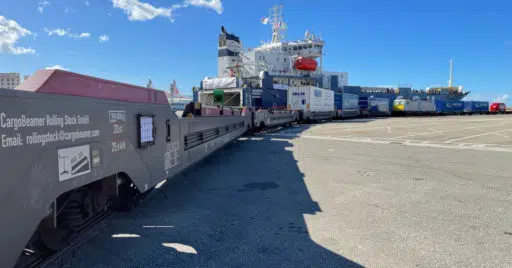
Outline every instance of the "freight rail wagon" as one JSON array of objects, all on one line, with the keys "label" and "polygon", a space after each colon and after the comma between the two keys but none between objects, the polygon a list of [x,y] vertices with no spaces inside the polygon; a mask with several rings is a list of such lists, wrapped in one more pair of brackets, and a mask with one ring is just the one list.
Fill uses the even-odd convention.
[{"label": "freight rail wagon", "polygon": [[341,92],[340,97],[342,97],[337,99],[338,103],[336,104],[337,108],[338,106],[340,111],[341,112],[337,113],[337,117],[346,118],[355,117],[359,116],[361,112],[359,104],[359,96],[354,94],[342,93]]},{"label": "freight rail wagon", "polygon": [[462,101],[439,100],[438,100],[435,100],[436,112],[439,114],[460,114],[463,112],[464,108],[464,102]]},{"label": "freight rail wagon", "polygon": [[492,113],[506,113],[506,107],[505,103],[499,103],[495,102],[490,105],[490,107],[489,111]]},{"label": "freight rail wagon", "polygon": [[139,197],[152,189],[158,184],[172,179],[180,172],[244,133],[248,128],[251,116],[244,116],[237,112],[231,112],[231,116],[199,116],[199,111],[189,118],[179,118],[172,112],[163,91],[120,83],[58,70],[43,70],[37,72],[15,90],[0,90],[0,168],[2,175],[0,182],[0,209],[2,216],[0,223],[0,267],[13,267],[20,257],[27,258],[62,248],[70,236],[108,208],[127,209],[135,205]]},{"label": "freight rail wagon", "polygon": [[389,99],[385,98],[371,98],[368,100],[369,106],[368,111],[370,116],[386,116],[391,114],[389,102]]},{"label": "freight rail wagon", "polygon": [[323,120],[332,118],[335,116],[334,105],[334,93],[332,90],[324,89],[312,86],[308,86],[304,87],[290,87],[288,90],[288,110],[293,110],[300,111],[301,115],[301,120]]},{"label": "freight rail wagon", "polygon": [[406,99],[396,99],[393,104],[393,113],[398,114],[407,114],[414,115],[412,114],[419,115],[429,114],[431,115],[436,113],[436,108],[434,102],[430,100]]},{"label": "freight rail wagon", "polygon": [[469,114],[484,114],[489,112],[489,102],[479,101],[465,101],[464,104],[464,113]]}]

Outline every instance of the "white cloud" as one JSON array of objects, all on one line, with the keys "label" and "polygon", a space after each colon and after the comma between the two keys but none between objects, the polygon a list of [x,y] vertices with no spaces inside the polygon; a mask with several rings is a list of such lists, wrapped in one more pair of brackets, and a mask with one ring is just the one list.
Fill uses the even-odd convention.
[{"label": "white cloud", "polygon": [[77,37],[80,38],[88,38],[92,35],[89,33],[82,33]]},{"label": "white cloud", "polygon": [[185,0],[184,4],[187,5],[187,4],[190,5],[199,7],[203,7],[215,10],[218,14],[222,14],[223,12],[223,6],[220,0]]},{"label": "white cloud", "polygon": [[144,21],[151,20],[157,17],[165,17],[172,21],[174,21],[172,14],[173,11],[177,9],[186,8],[192,6],[207,8],[215,10],[219,14],[223,14],[223,6],[220,0],[185,0],[180,4],[174,4],[170,7],[156,7],[148,3],[142,2],[138,0],[111,0],[115,8],[122,9],[128,15],[128,19],[132,21]]},{"label": "white cloud", "polygon": [[53,65],[55,66],[51,66],[44,68],[48,70],[52,69],[65,70],[69,70],[59,65]]},{"label": "white cloud", "polygon": [[109,36],[107,35],[102,35],[100,36],[99,37],[99,42],[101,43],[109,41]]},{"label": "white cloud", "polygon": [[48,33],[49,36],[55,35],[58,36],[65,36],[77,39],[81,39],[88,38],[92,35],[91,34],[86,32],[80,33],[81,34],[72,33],[68,30],[60,29],[50,29],[44,28],[44,31]]},{"label": "white cloud", "polygon": [[123,9],[126,14],[128,15],[128,19],[132,21],[144,21],[153,19],[159,16],[166,17],[171,19],[171,15],[172,9],[170,8],[158,8],[151,5],[151,4],[140,2],[137,0],[112,0],[113,6],[117,8]]},{"label": "white cloud", "polygon": [[83,3],[87,6],[90,6],[90,2],[89,1],[85,1],[85,3]]},{"label": "white cloud", "polygon": [[501,102],[505,102],[509,99],[509,95],[507,94],[503,94],[505,95],[499,96],[496,98],[496,101]]},{"label": "white cloud", "polygon": [[19,39],[25,36],[33,35],[30,31],[20,26],[16,21],[7,19],[3,16],[0,16],[0,53],[5,53],[18,55],[23,54],[34,54],[36,50],[29,48],[19,47],[15,46]]},{"label": "white cloud", "polygon": [[56,35],[60,36],[64,36],[68,34],[68,32],[66,30],[62,29],[55,29],[49,30],[51,29],[44,28],[44,31],[47,32],[49,36]]},{"label": "white cloud", "polygon": [[38,11],[42,14],[44,12],[44,8],[49,5],[50,5],[50,2],[48,1],[42,1],[38,2]]}]

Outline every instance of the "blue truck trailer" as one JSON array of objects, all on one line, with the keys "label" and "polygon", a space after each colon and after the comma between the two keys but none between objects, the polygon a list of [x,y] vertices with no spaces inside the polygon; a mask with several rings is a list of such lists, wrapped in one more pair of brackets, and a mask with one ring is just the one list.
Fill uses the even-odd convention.
[{"label": "blue truck trailer", "polygon": [[243,106],[247,107],[251,107],[267,109],[287,109],[287,90],[279,89],[266,89],[248,88],[244,88],[244,95]]},{"label": "blue truck trailer", "polygon": [[435,102],[436,110],[437,114],[459,114],[463,113],[464,109],[464,102],[462,101],[441,100],[435,100]]},{"label": "blue truck trailer", "polygon": [[465,101],[464,103],[464,107],[463,112],[466,114],[485,114],[489,112],[489,102],[481,101]]},{"label": "blue truck trailer", "polygon": [[368,101],[368,112],[370,116],[386,116],[391,114],[390,106],[390,102],[388,98],[370,98]]},{"label": "blue truck trailer", "polygon": [[359,96],[359,100],[360,112],[361,116],[366,117],[366,116],[370,116],[369,109],[369,98],[365,96]]},{"label": "blue truck trailer", "polygon": [[337,117],[346,118],[356,117],[360,115],[359,96],[354,94],[342,93],[335,93],[334,100],[336,113]]}]

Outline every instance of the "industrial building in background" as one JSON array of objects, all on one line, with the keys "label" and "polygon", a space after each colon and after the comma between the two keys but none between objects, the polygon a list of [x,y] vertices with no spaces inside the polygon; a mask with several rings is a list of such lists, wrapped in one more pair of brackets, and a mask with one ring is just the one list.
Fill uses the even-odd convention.
[{"label": "industrial building in background", "polygon": [[20,73],[0,73],[0,88],[7,89],[15,89],[20,83]]}]

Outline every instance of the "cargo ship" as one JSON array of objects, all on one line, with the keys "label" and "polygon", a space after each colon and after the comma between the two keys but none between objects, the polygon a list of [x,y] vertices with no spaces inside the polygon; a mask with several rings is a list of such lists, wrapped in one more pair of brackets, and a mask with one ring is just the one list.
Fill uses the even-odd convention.
[{"label": "cargo ship", "polygon": [[[329,89],[339,93],[348,93],[357,95],[361,97],[386,98],[391,104],[396,99],[402,98],[407,99],[418,98],[423,99],[460,100],[469,94],[460,87],[450,85],[433,87],[422,90],[418,90],[407,87],[398,87],[394,88],[354,86],[348,84],[348,72],[332,72],[323,70],[323,61],[325,41],[310,31],[306,31],[302,40],[292,41],[284,41],[284,32],[289,28],[283,20],[282,6],[274,6],[269,12],[268,16],[261,19],[261,23],[272,26],[272,36],[270,41],[255,48],[243,48],[240,37],[232,33],[228,33],[225,27],[221,26],[221,32],[218,39],[218,72],[217,77],[207,77],[201,81],[201,85],[198,90],[194,91],[194,99],[207,105],[219,105],[231,107],[256,107],[278,109],[287,109],[287,90],[292,87],[303,86],[313,86],[325,89]],[[223,97],[221,102],[215,101],[214,90],[222,90]]]}]

